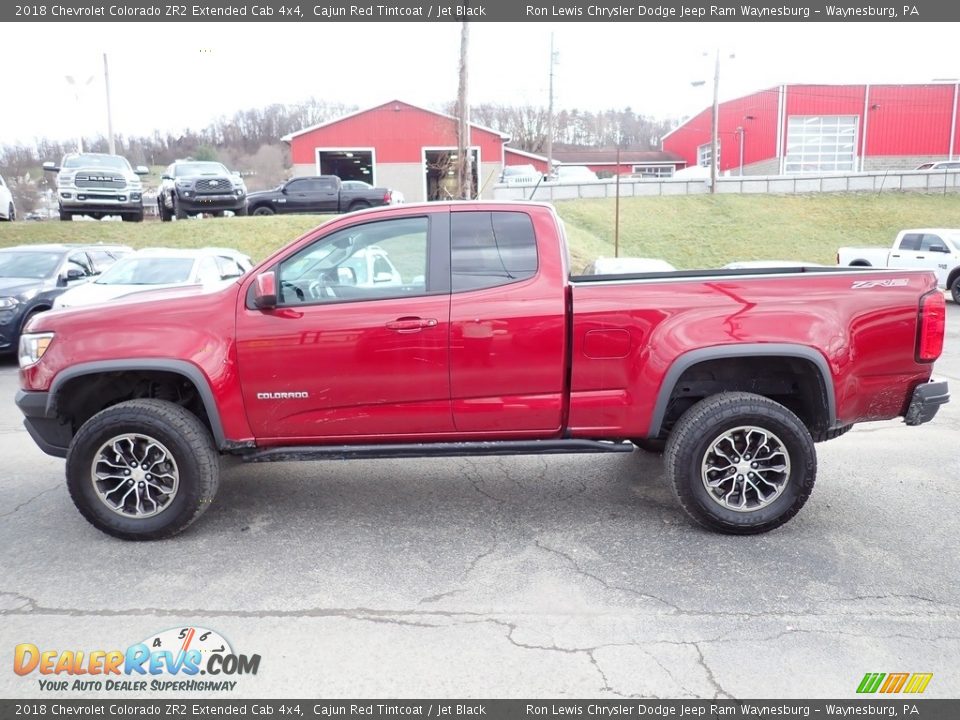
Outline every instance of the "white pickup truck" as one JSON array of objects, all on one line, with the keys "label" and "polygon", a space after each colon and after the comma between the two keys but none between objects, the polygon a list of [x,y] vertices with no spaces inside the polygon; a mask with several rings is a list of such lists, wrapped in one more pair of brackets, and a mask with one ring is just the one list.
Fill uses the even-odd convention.
[{"label": "white pickup truck", "polygon": [[950,290],[954,301],[960,304],[960,229],[909,229],[899,232],[891,248],[866,248],[840,247],[837,256],[838,266],[908,268],[931,270],[936,274],[939,287]]}]

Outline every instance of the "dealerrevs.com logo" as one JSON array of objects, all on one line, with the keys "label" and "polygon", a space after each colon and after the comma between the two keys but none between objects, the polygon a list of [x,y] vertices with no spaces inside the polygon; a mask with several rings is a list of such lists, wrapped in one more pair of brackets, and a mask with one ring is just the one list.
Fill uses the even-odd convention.
[{"label": "dealerrevs.com logo", "polygon": [[184,627],[166,630],[121,650],[65,650],[43,649],[32,643],[17,644],[14,651],[14,673],[24,677],[38,675],[39,689],[45,691],[101,691],[124,692],[165,691],[232,691],[237,685],[236,676],[257,674],[261,658],[259,654],[237,654],[223,637],[214,631],[198,627]]}]

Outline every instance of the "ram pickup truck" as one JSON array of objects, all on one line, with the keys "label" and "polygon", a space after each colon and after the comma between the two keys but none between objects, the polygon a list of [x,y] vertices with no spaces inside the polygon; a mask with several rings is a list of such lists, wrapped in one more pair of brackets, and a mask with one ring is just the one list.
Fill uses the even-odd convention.
[{"label": "ram pickup truck", "polygon": [[122,156],[98,153],[69,153],[64,156],[58,165],[52,161],[43,162],[43,171],[56,173],[57,194],[60,221],[70,221],[76,216],[87,216],[98,220],[110,215],[120,215],[123,221],[140,222],[144,219],[142,176],[150,172],[146,166],[131,167],[127,159]]},{"label": "ram pickup truck", "polygon": [[367,186],[363,187],[353,181],[348,185],[342,182],[338,176],[296,177],[271,190],[259,191],[250,193],[247,200],[248,213],[252,215],[268,215],[284,213],[345,213],[394,203],[394,192],[387,188]]},{"label": "ram pickup truck", "polygon": [[[295,240],[228,287],[206,292],[170,290],[142,294],[114,304],[108,317],[97,307],[46,312],[31,319],[19,345],[21,389],[16,399],[33,440],[48,454],[65,458],[68,490],[82,515],[100,530],[124,539],[161,539],[187,528],[215,499],[222,454],[248,462],[549,453],[624,453],[665,444],[665,472],[682,507],[694,520],[716,531],[741,534],[769,531],[795,516],[812,492],[817,468],[814,442],[835,438],[856,423],[903,417],[907,425],[926,423],[948,399],[947,385],[930,379],[944,339],[945,303],[932,273],[826,267],[682,271],[571,277],[563,225],[551,207],[535,203],[460,202],[378,208],[337,217]],[[358,283],[353,258],[374,248],[395,266],[400,282]]]},{"label": "ram pickup truck", "polygon": [[906,229],[898,233],[891,248],[840,247],[837,256],[837,265],[853,267],[883,267],[901,269],[917,269],[930,270],[936,275],[938,287],[951,292],[954,302],[960,303],[960,229],[924,229]]}]

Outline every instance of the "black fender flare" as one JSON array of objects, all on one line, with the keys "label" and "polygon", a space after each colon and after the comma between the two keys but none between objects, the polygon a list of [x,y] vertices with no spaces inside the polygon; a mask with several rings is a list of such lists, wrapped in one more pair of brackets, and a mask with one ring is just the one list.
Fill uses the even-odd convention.
[{"label": "black fender flare", "polygon": [[809,346],[789,343],[751,343],[714,346],[689,351],[676,358],[670,366],[659,389],[647,436],[654,439],[659,436],[671,395],[679,379],[686,370],[699,363],[712,360],[746,357],[783,357],[803,359],[812,362],[817,369],[826,395],[829,427],[833,427],[837,424],[835,392],[832,376],[826,359],[820,352]]},{"label": "black fender flare", "polygon": [[179,375],[189,380],[197,389],[210,423],[212,433],[217,447],[223,449],[228,445],[223,428],[218,407],[208,380],[199,367],[187,361],[167,358],[138,358],[87,362],[70,366],[56,375],[49,388],[47,402],[47,412],[49,417],[56,413],[58,395],[63,386],[70,380],[87,375],[127,371],[161,371]]}]

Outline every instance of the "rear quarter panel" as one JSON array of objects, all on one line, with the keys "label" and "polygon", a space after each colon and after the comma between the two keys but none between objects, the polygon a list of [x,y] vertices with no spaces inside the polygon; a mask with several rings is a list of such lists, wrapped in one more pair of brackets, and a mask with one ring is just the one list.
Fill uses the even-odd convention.
[{"label": "rear quarter panel", "polygon": [[762,343],[787,343],[811,348],[825,358],[834,388],[837,424],[892,418],[904,413],[912,388],[929,378],[933,366],[914,361],[920,296],[936,287],[933,273],[852,271],[785,275],[574,283],[570,428],[575,436],[646,437],[659,391],[671,366],[687,352],[704,348]]}]

